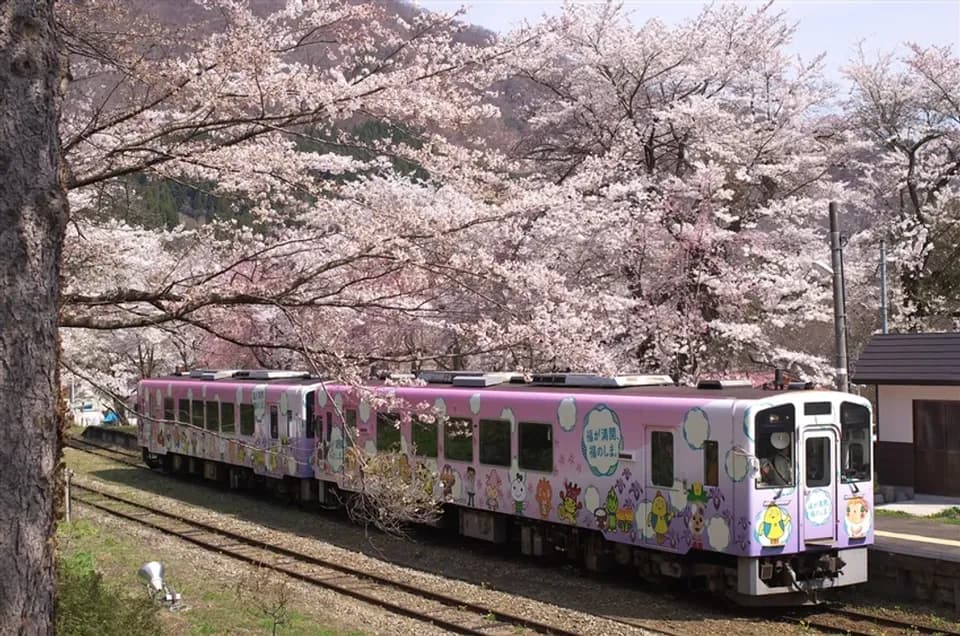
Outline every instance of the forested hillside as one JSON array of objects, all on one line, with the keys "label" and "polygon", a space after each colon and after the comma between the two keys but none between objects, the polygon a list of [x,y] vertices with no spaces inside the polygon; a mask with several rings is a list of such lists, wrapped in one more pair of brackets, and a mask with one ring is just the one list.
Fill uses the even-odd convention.
[{"label": "forested hillside", "polygon": [[956,315],[959,68],[955,50],[903,48],[898,56],[852,59],[847,69],[854,91],[848,98],[826,83],[821,60],[799,61],[786,52],[794,28],[774,6],[713,6],[685,25],[633,24],[616,3],[568,7],[561,17],[502,37],[400,3],[233,1],[144,3],[92,0],[57,7],[73,70],[60,127],[70,175],[71,221],[65,258],[62,327],[66,368],[125,395],[135,378],[184,366],[309,366],[346,377],[379,366],[403,369],[422,366],[667,372],[682,380],[784,367],[812,380],[829,381],[832,365],[832,292],[814,261],[829,261],[825,219],[829,200],[843,209],[852,355],[879,322],[878,244],[883,237],[889,244],[892,324],[899,329],[953,329]]}]

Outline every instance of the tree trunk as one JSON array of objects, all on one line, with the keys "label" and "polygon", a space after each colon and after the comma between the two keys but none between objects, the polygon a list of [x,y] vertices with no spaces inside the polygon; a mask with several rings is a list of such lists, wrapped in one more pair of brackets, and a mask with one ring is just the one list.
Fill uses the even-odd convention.
[{"label": "tree trunk", "polygon": [[55,31],[52,0],[1,0],[0,5],[0,411],[3,415],[0,425],[0,626],[4,634],[51,634],[53,630],[54,588],[54,528],[58,456],[59,386],[57,322],[60,289],[59,267],[68,208],[59,168],[60,148],[57,129],[66,67]]}]

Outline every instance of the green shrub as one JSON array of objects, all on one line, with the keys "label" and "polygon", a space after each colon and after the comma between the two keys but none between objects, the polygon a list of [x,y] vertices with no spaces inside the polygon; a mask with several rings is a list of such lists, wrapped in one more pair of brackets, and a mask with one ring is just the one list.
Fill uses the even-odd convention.
[{"label": "green shrub", "polygon": [[68,556],[63,556],[58,565],[57,580],[56,633],[61,636],[154,636],[162,632],[158,606],[147,596],[144,590],[138,589],[139,594],[129,594],[119,586],[107,585],[95,570],[93,557],[89,552],[81,551]]},{"label": "green shrub", "polygon": [[932,515],[930,517],[952,522],[960,522],[960,507],[956,506],[953,506]]}]

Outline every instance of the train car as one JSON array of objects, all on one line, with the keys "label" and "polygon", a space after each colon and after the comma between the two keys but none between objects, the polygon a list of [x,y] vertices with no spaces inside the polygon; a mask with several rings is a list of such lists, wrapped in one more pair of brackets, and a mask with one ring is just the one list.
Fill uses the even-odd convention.
[{"label": "train car", "polygon": [[[527,555],[562,555],[598,570],[619,565],[648,578],[667,577],[697,581],[744,604],[796,604],[817,600],[824,591],[867,580],[867,546],[872,543],[871,409],[868,401],[850,394],[827,391],[766,391],[714,383],[697,388],[679,387],[663,376],[540,375],[527,382],[506,373],[426,372],[416,385],[349,387],[306,377],[251,378],[248,372],[225,372],[222,378],[177,377],[143,381],[140,408],[152,408],[164,437],[142,428],[146,459],[175,455],[216,465],[202,470],[213,479],[224,469],[237,484],[250,473],[282,483],[304,496],[326,501],[332,491],[356,489],[358,468],[347,449],[353,445],[369,454],[399,450],[411,465],[436,476],[435,495],[454,509],[461,534],[494,542],[517,541]],[[226,419],[221,408],[233,397],[234,428],[184,448],[183,435],[214,433],[207,422],[173,408],[187,404],[211,414],[210,400],[219,401],[221,426]],[[258,457],[229,449],[245,408],[252,409],[251,447],[264,453]],[[440,418],[403,416],[405,409],[425,404]]]}]

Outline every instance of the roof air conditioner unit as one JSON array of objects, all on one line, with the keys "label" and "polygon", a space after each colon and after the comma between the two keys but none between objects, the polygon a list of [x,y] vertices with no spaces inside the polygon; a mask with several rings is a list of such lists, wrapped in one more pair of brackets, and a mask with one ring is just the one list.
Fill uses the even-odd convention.
[{"label": "roof air conditioner unit", "polygon": [[664,375],[627,375],[605,376],[593,374],[561,373],[557,374],[538,374],[533,376],[533,384],[574,387],[616,388],[644,386],[671,386],[675,384],[670,376]]},{"label": "roof air conditioner unit", "polygon": [[189,377],[207,380],[215,380],[233,377],[237,370],[225,370],[203,369],[194,369],[189,372]]},{"label": "roof air conditioner unit", "polygon": [[697,389],[718,389],[743,388],[752,388],[752,384],[749,380],[743,379],[709,379],[700,381],[697,385]]},{"label": "roof air conditioner unit", "polygon": [[452,384],[455,386],[472,387],[488,387],[510,382],[514,374],[508,373],[487,373],[480,375],[458,375],[454,377]]},{"label": "roof air conditioner unit", "polygon": [[434,370],[423,370],[418,372],[417,376],[419,379],[432,384],[436,383],[441,384],[453,384],[455,377],[482,376],[486,373],[481,371]]}]

